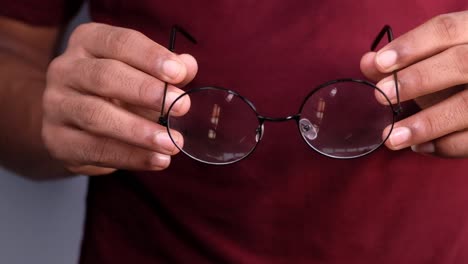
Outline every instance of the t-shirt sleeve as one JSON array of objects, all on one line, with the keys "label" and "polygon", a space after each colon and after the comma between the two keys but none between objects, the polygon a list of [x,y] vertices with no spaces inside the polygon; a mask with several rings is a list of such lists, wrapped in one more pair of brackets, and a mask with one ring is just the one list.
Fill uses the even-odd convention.
[{"label": "t-shirt sleeve", "polygon": [[42,26],[58,26],[67,23],[78,11],[84,0],[47,0],[43,1],[37,0],[0,0],[0,16],[4,16],[22,21],[33,25]]}]

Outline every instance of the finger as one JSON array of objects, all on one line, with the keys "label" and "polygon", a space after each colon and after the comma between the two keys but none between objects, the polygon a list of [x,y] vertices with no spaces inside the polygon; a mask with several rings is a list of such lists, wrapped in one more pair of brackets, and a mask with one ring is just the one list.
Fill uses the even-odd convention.
[{"label": "finger", "polygon": [[[412,65],[398,72],[398,80],[400,95],[400,100],[404,101],[440,91],[450,87],[468,83],[468,45],[460,45],[448,49],[443,52]],[[380,81],[377,85],[389,98],[392,103],[396,102],[396,96],[395,83],[392,75]]]},{"label": "finger", "polygon": [[[375,57],[376,53],[374,52],[367,52],[361,59],[360,67],[362,72],[366,77],[367,78],[375,82],[384,78],[389,75],[379,72],[378,70],[375,66]],[[375,92],[375,97],[380,103],[384,104],[388,104],[388,101],[386,97],[382,95],[381,91],[380,91],[376,89]],[[382,92],[387,93],[385,92],[381,88]],[[393,76],[392,79],[393,81]]]},{"label": "finger", "polygon": [[[80,166],[89,166],[89,165],[108,168],[135,170],[161,170],[168,167],[171,159],[169,155],[162,154],[133,146],[111,139],[92,135],[82,131],[65,127],[57,127],[55,133],[61,135],[61,137],[68,144],[60,144],[60,146],[52,146],[51,153],[54,157],[67,162],[71,168],[76,168]],[[50,144],[57,144],[60,142],[56,141]]]},{"label": "finger", "polygon": [[75,175],[85,175],[92,176],[101,175],[105,175],[110,174],[116,171],[116,169],[114,168],[97,167],[97,166],[86,165],[84,166],[66,166],[67,170],[71,172]]},{"label": "finger", "polygon": [[[129,112],[109,102],[97,97],[82,95],[78,94],[74,96],[64,99],[60,106],[59,112],[69,113],[62,122],[71,124],[81,129],[106,138],[110,138],[153,151],[159,152],[164,154],[173,155],[179,151],[172,141],[167,132],[167,128],[149,121],[142,117]],[[182,144],[183,138],[179,132],[171,130],[171,134],[177,145]]]},{"label": "finger", "polygon": [[375,82],[382,79],[386,76],[389,75],[383,73],[379,71],[378,70],[375,65],[375,60],[376,52],[369,52],[365,54],[364,54],[360,62],[360,67],[362,72],[368,79],[373,81]]},{"label": "finger", "polygon": [[[464,90],[435,105],[413,115],[396,123],[394,128],[385,144],[391,149],[396,150],[405,148],[413,145],[417,145],[460,131],[465,130],[468,126],[468,90]],[[386,127],[383,135],[388,135],[390,127]]]},{"label": "finger", "polygon": [[160,112],[159,111],[155,111],[147,108],[135,106],[136,105],[122,104],[121,102],[120,106],[128,111],[136,114],[147,119],[153,122],[158,121],[160,116]]},{"label": "finger", "polygon": [[442,137],[429,142],[424,143],[419,145],[415,145],[411,147],[412,150],[419,153],[451,158],[464,158],[468,157],[468,129],[463,131],[457,132]]},{"label": "finger", "polygon": [[434,55],[450,47],[466,43],[468,43],[468,35],[466,29],[468,22],[468,11],[462,11],[462,12],[440,15],[430,20],[418,27],[397,38],[378,51],[376,58],[376,65],[379,71],[388,73],[395,70],[405,68],[405,67],[423,59]]},{"label": "finger", "polygon": [[82,48],[93,57],[114,59],[121,61],[145,72],[161,80],[174,84],[181,83],[194,77],[195,69],[188,69],[188,67],[194,67],[194,63],[187,65],[184,62],[186,58],[181,58],[164,47],[153,41],[141,33],[134,30],[95,23],[89,23],[79,26],[70,38],[69,45],[72,48]]},{"label": "finger", "polygon": [[188,54],[180,54],[179,57],[184,63],[186,66],[187,70],[187,74],[185,79],[177,86],[182,87],[183,87],[193,80],[197,73],[198,69],[198,65],[196,59],[192,56]]},{"label": "finger", "polygon": [[[150,75],[140,71],[126,64],[116,60],[104,59],[80,59],[74,62],[72,66],[68,65],[69,68],[73,66],[73,69],[65,70],[69,74],[68,85],[77,88],[82,91],[103,97],[117,99],[130,104],[137,105],[160,111],[162,104],[162,98],[164,95],[164,83]],[[166,102],[165,106],[166,110],[173,101],[184,92],[178,88],[169,84],[166,96]],[[177,102],[172,114],[177,115],[181,115],[187,112],[190,106],[190,101],[187,96],[184,99]]]}]

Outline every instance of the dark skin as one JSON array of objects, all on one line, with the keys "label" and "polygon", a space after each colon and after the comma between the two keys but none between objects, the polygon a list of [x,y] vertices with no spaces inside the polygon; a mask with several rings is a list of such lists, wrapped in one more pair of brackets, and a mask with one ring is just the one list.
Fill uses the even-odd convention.
[{"label": "dark skin", "polygon": [[[53,51],[58,33],[58,28],[44,28],[34,27],[4,18],[0,18],[0,62],[0,79],[2,80],[0,88],[0,104],[2,108],[0,112],[0,126],[2,130],[0,137],[0,164],[5,167],[25,176],[35,179],[56,178],[70,174],[63,166],[61,162],[50,157],[46,148],[41,139],[42,113],[42,96],[45,86],[45,73]],[[17,98],[22,100],[14,100],[10,98]]]},{"label": "dark skin", "polygon": [[[424,110],[395,124],[395,129],[386,144],[390,149],[397,150],[410,147],[417,152],[444,157],[459,158],[468,158],[468,29],[468,11],[462,12],[440,15],[399,37],[376,53],[368,53],[361,59],[361,70],[370,78],[377,81],[379,87],[385,91],[394,91],[392,84],[392,76],[386,76],[394,70],[399,70],[400,96],[402,100],[409,100],[414,99]],[[386,92],[390,96],[395,94]]]},{"label": "dark skin", "polygon": [[[36,179],[55,178],[76,174],[97,175],[107,174],[119,169],[142,170],[161,170],[169,167],[171,156],[177,154],[178,150],[169,139],[165,128],[155,123],[161,106],[164,82],[169,82],[168,106],[183,91],[178,88],[193,80],[197,71],[196,59],[186,54],[174,54],[140,33],[133,30],[94,23],[82,25],[74,31],[64,54],[51,60],[54,45],[59,37],[59,29],[35,27],[5,18],[0,18],[0,54],[1,102],[0,120],[2,129],[0,158],[2,165],[15,171],[22,175]],[[399,71],[401,100],[415,99],[424,110],[397,123],[391,137],[386,144],[390,149],[397,150],[409,147],[418,152],[446,157],[468,157],[468,67],[468,11],[438,16],[398,38],[378,51],[365,54],[361,61],[361,68],[367,77],[377,82],[384,91],[391,91],[393,87],[388,87],[389,75],[394,69]],[[187,100],[177,104],[175,110],[181,115],[188,111],[191,103]],[[178,141],[184,142],[180,135]]]},{"label": "dark skin", "polygon": [[[23,100],[6,100],[5,108],[19,111],[3,111],[1,118],[10,129],[2,131],[6,139],[1,152],[3,165],[21,174],[36,179],[61,177],[74,174],[99,175],[111,173],[117,169],[150,170],[160,170],[169,166],[170,156],[179,152],[169,139],[165,128],[153,122],[160,110],[162,91],[165,80],[170,83],[167,105],[183,92],[173,85],[183,86],[195,76],[197,69],[196,61],[189,55],[176,55],[136,31],[93,23],[80,26],[72,35],[65,53],[51,61],[52,52],[58,36],[59,28],[37,28],[2,17],[0,35],[7,39],[0,53],[4,62],[0,74],[0,78],[8,81],[1,91],[1,98],[18,98],[20,93]],[[188,100],[175,109],[182,114],[191,106]],[[19,153],[18,149],[28,153],[29,159]],[[134,50],[131,54],[120,52],[128,49]],[[167,70],[171,76],[164,73],[163,69]]]}]

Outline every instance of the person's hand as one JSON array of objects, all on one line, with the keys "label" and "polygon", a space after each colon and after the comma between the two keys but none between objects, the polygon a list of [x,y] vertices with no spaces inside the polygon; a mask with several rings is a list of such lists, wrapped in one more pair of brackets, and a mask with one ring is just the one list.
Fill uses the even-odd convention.
[{"label": "person's hand", "polygon": [[[54,158],[62,161],[67,169],[75,173],[90,175],[106,174],[118,169],[143,170],[161,170],[169,165],[171,155],[177,154],[178,150],[168,136],[166,128],[156,123],[160,114],[165,81],[169,83],[165,110],[183,91],[177,88],[191,81],[197,72],[197,61],[188,54],[176,55],[137,31],[100,24],[91,23],[79,26],[71,36],[65,53],[53,60],[48,69],[47,84],[43,99],[44,113],[42,135],[47,148]],[[190,101],[186,99],[176,105],[173,113],[182,115],[189,110]],[[177,141],[183,143],[183,137],[175,132]]]},{"label": "person's hand", "polygon": [[[385,46],[376,53],[372,52],[365,54],[361,60],[361,69],[366,76],[375,80],[380,80],[377,85],[390,97],[392,103],[396,102],[393,78],[390,74],[394,69],[398,71],[400,97],[402,101],[414,99],[423,110],[411,116],[396,123],[393,131],[386,144],[392,151],[410,147],[417,152],[447,157],[468,157],[468,27],[468,11],[437,16],[420,26],[408,32]],[[388,134],[388,127],[383,134]]]}]

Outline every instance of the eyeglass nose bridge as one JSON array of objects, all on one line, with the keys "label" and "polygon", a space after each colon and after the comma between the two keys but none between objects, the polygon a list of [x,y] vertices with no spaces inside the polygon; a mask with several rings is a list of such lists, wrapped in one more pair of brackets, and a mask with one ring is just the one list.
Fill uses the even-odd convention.
[{"label": "eyeglass nose bridge", "polygon": [[256,140],[257,144],[263,137],[264,133],[264,124],[266,121],[271,122],[283,122],[287,121],[294,120],[298,122],[300,118],[300,114],[294,114],[296,115],[292,115],[284,117],[271,117],[259,115],[257,115],[257,117],[259,121],[259,126],[257,127],[256,134]]},{"label": "eyeglass nose bridge", "polygon": [[262,124],[266,121],[273,122],[282,122],[292,120],[299,120],[300,116],[300,114],[295,114],[297,115],[292,115],[284,117],[270,117],[259,115],[257,116],[259,120],[260,124]]}]

